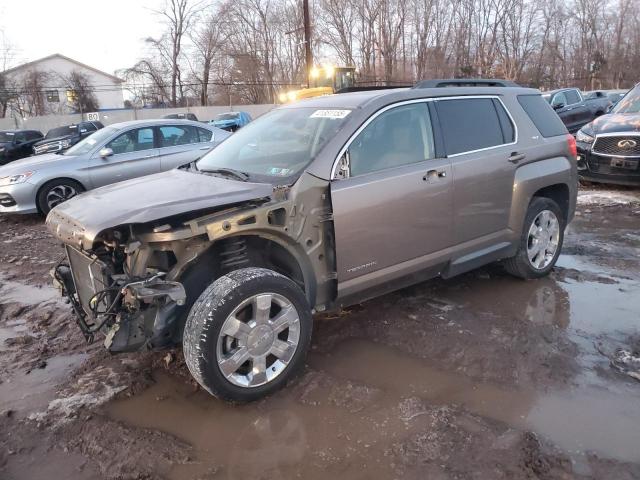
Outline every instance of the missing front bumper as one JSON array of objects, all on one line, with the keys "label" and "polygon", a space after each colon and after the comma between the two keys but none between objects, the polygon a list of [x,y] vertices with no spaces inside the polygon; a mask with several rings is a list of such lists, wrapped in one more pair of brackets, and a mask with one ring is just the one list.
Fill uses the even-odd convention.
[{"label": "missing front bumper", "polygon": [[88,342],[92,343],[97,332],[105,333],[105,347],[112,352],[136,351],[145,346],[154,348],[166,345],[174,332],[177,315],[175,314],[186,302],[186,293],[181,283],[163,280],[163,273],[132,281],[126,275],[110,275],[104,263],[68,246],[67,252],[68,264],[62,262],[54,268],[52,272],[54,283],[62,292],[72,306],[76,322]]}]

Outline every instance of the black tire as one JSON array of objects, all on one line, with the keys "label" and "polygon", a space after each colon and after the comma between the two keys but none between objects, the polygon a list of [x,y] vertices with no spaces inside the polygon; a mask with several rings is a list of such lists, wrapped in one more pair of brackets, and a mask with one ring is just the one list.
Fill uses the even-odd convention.
[{"label": "black tire", "polygon": [[[186,321],[183,338],[183,346],[185,361],[193,377],[203,388],[216,397],[229,401],[243,403],[257,400],[278,390],[302,370],[311,338],[313,321],[310,307],[303,292],[292,280],[271,270],[260,268],[246,268],[230,272],[215,280],[200,296],[195,303]],[[276,377],[259,386],[240,386],[228,379],[220,368],[217,355],[218,341],[223,326],[228,317],[247,300],[257,295],[270,293],[282,296],[295,308],[299,321],[299,337],[296,349],[288,363]]]},{"label": "black tire", "polygon": [[[38,192],[36,200],[38,209],[41,214],[46,215],[54,207],[49,205],[48,196],[56,189],[62,189],[68,191],[72,191],[76,192],[72,196],[79,194],[85,191],[84,187],[79,182],[69,179],[56,179],[48,182],[43,185]],[[71,196],[58,203],[68,200]]]},{"label": "black tire", "polygon": [[[503,261],[504,268],[510,274],[523,279],[533,279],[546,276],[553,268],[560,254],[563,244],[565,224],[565,216],[556,202],[548,198],[542,197],[534,197],[529,205],[525,218],[519,245],[516,255]],[[543,268],[537,268],[533,266],[528,257],[529,230],[537,216],[545,210],[552,211],[559,223],[559,232],[558,245],[554,255],[550,262]]]}]

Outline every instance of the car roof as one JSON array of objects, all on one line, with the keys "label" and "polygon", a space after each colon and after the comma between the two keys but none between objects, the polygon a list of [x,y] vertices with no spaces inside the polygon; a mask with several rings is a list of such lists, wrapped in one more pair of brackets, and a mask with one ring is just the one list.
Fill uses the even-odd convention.
[{"label": "car roof", "polygon": [[148,119],[146,120],[135,120],[116,123],[108,125],[108,127],[119,129],[134,127],[152,126],[175,125],[189,125],[201,127],[208,127],[205,123],[190,120],[180,119]]},{"label": "car roof", "polygon": [[33,129],[1,129],[0,132],[3,133],[13,133],[30,132],[41,133],[40,131]]},{"label": "car roof", "polygon": [[545,95],[554,94],[558,92],[569,90],[580,90],[576,87],[564,87],[566,88],[562,88],[541,92]]},{"label": "car roof", "polygon": [[350,109],[361,108],[377,100],[383,100],[389,103],[399,101],[424,98],[485,95],[530,94],[540,94],[540,90],[521,87],[435,87],[433,88],[407,88],[372,90],[354,92],[316,97],[285,105],[280,108],[300,108],[304,107],[317,108],[346,108]]}]

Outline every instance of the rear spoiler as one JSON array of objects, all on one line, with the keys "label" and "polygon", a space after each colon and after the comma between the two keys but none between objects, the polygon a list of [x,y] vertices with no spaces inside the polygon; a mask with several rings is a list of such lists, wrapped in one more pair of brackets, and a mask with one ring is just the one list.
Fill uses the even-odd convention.
[{"label": "rear spoiler", "polygon": [[440,79],[424,80],[417,83],[413,88],[434,88],[457,87],[519,87],[521,86],[510,80],[473,78],[467,79],[462,78],[460,79]]}]

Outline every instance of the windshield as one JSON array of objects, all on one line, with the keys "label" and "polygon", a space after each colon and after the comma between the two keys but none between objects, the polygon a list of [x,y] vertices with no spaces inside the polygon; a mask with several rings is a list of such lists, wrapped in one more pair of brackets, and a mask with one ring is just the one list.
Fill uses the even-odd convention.
[{"label": "windshield", "polygon": [[620,114],[631,113],[640,113],[640,84],[639,84],[624,96],[616,105],[611,112]]},{"label": "windshield", "polygon": [[5,143],[13,142],[13,141],[15,137],[15,133],[13,132],[0,132],[0,142]]},{"label": "windshield", "polygon": [[49,130],[44,138],[55,138],[75,134],[77,131],[77,125],[69,125],[71,126],[60,127]]},{"label": "windshield", "polygon": [[112,136],[118,130],[115,128],[107,127],[93,133],[76,144],[62,154],[66,156],[74,156],[88,153],[93,150],[96,145],[102,143]]},{"label": "windshield", "polygon": [[283,108],[270,112],[244,127],[206,155],[197,164],[197,168],[204,171],[224,168],[237,170],[248,174],[251,180],[273,182],[276,178],[280,182],[293,179],[315,158],[328,141],[336,135],[349,114],[350,110],[306,108]]},{"label": "windshield", "polygon": [[216,116],[216,120],[235,120],[240,115],[237,113],[224,113]]}]

